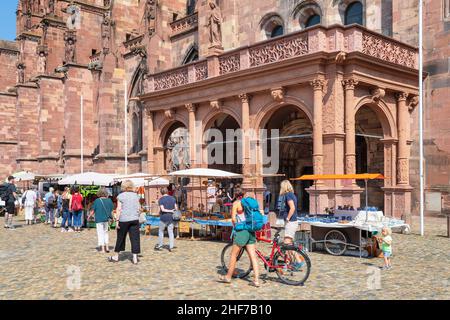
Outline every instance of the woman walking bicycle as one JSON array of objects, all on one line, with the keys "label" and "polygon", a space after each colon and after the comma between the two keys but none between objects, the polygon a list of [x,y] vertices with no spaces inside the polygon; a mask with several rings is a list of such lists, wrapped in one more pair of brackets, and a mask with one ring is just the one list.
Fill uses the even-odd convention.
[{"label": "woman walking bicycle", "polygon": [[[250,258],[252,267],[254,272],[254,278],[252,285],[256,287],[260,287],[259,276],[259,267],[257,262],[256,247],[255,249],[256,239],[255,232],[243,229],[245,230],[234,231],[233,245],[227,274],[219,277],[219,282],[230,284],[235,271],[238,256],[243,248],[245,248]],[[235,191],[236,200],[233,204],[232,209],[232,222],[235,227],[238,222],[245,222],[245,213],[241,201],[244,197],[244,191],[240,188],[236,188]]]}]

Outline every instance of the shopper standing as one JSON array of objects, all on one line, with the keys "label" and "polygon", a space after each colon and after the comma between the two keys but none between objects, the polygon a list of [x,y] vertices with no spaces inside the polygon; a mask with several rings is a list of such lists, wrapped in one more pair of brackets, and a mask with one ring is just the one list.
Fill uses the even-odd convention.
[{"label": "shopper standing", "polygon": [[69,205],[70,210],[72,210],[74,231],[79,233],[81,232],[83,209],[83,198],[81,194],[80,195],[80,190],[79,186],[75,186],[73,189],[73,195],[72,195],[70,200]]},{"label": "shopper standing", "polygon": [[70,202],[71,198],[70,189],[69,187],[65,187],[64,191],[61,197],[62,203],[62,215],[61,232],[73,231],[71,227],[72,227],[72,215],[70,209]]},{"label": "shopper standing", "polygon": [[107,259],[111,262],[118,262],[120,252],[125,251],[126,237],[129,233],[133,257],[132,261],[134,265],[139,263],[138,254],[140,254],[140,226],[139,222],[140,208],[140,204],[139,197],[135,191],[133,181],[127,180],[122,183],[123,192],[117,197],[118,201],[115,218],[118,222],[117,227],[117,237],[115,249],[115,255]]},{"label": "shopper standing", "polygon": [[51,225],[53,228],[55,221],[54,223],[55,217],[55,212],[57,208],[57,200],[55,195],[55,191],[53,187],[49,187],[49,191],[45,196],[44,200],[45,200],[46,219],[46,223]]},{"label": "shopper standing", "polygon": [[14,229],[13,222],[13,218],[15,214],[16,206],[16,201],[18,198],[17,193],[17,189],[15,185],[15,179],[13,176],[9,176],[7,180],[8,181],[5,185],[5,192],[3,197],[2,200],[5,201],[5,207],[6,211],[5,216],[5,225],[4,227],[8,229]]},{"label": "shopper standing", "polygon": [[34,188],[27,190],[23,195],[23,200],[22,200],[25,212],[25,220],[27,225],[31,225],[34,219],[34,211],[36,206],[37,196],[36,192],[34,191],[35,187]]},{"label": "shopper standing", "polygon": [[97,194],[98,199],[96,199],[91,207],[90,214],[88,218],[89,219],[95,216],[95,220],[98,239],[98,246],[102,253],[109,253],[109,220],[113,219],[112,214],[114,207],[112,200],[108,197],[109,195],[106,189],[102,187]]},{"label": "shopper standing", "polygon": [[168,229],[169,239],[169,252],[172,252],[175,244],[174,233],[174,226],[173,213],[178,209],[175,198],[169,195],[167,188],[163,187],[160,191],[162,196],[158,201],[160,209],[159,239],[159,243],[155,248],[155,250],[159,251],[163,248],[164,234],[166,228]]}]

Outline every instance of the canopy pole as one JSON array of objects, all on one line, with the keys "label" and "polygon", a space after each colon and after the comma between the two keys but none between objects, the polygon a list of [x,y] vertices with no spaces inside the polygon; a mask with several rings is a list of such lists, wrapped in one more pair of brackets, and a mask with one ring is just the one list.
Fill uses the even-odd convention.
[{"label": "canopy pole", "polygon": [[368,220],[368,181],[369,180],[365,179],[365,195],[366,211],[366,224]]},{"label": "canopy pole", "polygon": [[419,0],[419,162],[420,190],[420,232],[421,236],[424,236],[424,160],[423,127],[423,78],[422,80],[423,72],[423,4],[422,0]]},{"label": "canopy pole", "polygon": [[124,155],[125,175],[129,174],[128,173],[128,113],[127,106],[128,108],[127,90],[128,92],[127,86],[127,82],[125,78],[124,91],[124,109],[125,135],[124,133],[125,140]]},{"label": "canopy pole", "polygon": [[80,100],[80,127],[81,125],[80,132],[81,133],[80,142],[80,167],[81,173],[84,173],[84,127],[84,106],[83,95],[81,95]]}]

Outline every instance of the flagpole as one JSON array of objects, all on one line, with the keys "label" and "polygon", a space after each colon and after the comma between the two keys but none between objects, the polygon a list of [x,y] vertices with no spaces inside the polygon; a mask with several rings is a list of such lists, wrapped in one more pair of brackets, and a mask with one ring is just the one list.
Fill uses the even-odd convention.
[{"label": "flagpole", "polygon": [[83,95],[81,95],[80,102],[80,110],[81,114],[80,118],[81,134],[80,148],[81,156],[81,173],[84,173],[84,130],[84,108]]},{"label": "flagpole", "polygon": [[124,104],[125,124],[125,149],[124,153],[125,161],[125,175],[129,174],[128,173],[128,113],[127,108],[128,104],[127,93],[127,82],[125,79],[124,96]]},{"label": "flagpole", "polygon": [[420,184],[420,232],[421,236],[424,236],[424,160],[423,127],[423,63],[423,0],[419,0],[419,154],[420,162],[419,166]]}]

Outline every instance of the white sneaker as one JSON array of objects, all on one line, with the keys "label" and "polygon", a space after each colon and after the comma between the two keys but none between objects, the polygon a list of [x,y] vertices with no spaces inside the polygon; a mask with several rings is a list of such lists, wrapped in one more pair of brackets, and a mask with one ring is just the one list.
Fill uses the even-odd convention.
[{"label": "white sneaker", "polygon": [[67,230],[63,228],[61,228],[61,233],[63,233],[67,232]]},{"label": "white sneaker", "polygon": [[74,232],[74,231],[71,227],[70,229],[69,227],[68,232]]}]

